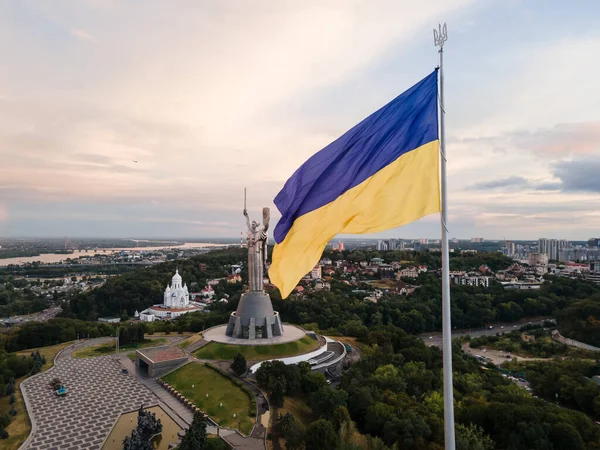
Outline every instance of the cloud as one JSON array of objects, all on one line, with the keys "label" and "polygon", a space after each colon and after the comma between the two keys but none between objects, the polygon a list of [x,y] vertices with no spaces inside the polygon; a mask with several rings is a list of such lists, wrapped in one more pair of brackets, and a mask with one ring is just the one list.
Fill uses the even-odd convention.
[{"label": "cloud", "polygon": [[467,188],[468,190],[477,189],[481,190],[510,189],[524,189],[542,191],[559,191],[563,193],[588,192],[589,193],[600,193],[600,157],[588,157],[588,158],[560,161],[551,164],[551,169],[552,175],[559,181],[549,182],[537,182],[520,176],[516,176],[479,182],[472,185]]},{"label": "cloud", "polygon": [[9,216],[8,209],[6,205],[0,202],[0,222],[8,222],[9,218]]},{"label": "cloud", "polygon": [[516,176],[506,178],[480,182],[475,184],[469,187],[469,189],[486,189],[509,188],[521,188],[529,186],[529,181],[522,177]]},{"label": "cloud", "polygon": [[490,146],[503,152],[510,151],[529,151],[539,156],[553,158],[571,155],[586,155],[600,152],[600,121],[572,123],[560,123],[548,128],[540,128],[532,130],[522,129],[506,132],[492,136],[485,136],[458,138],[452,139],[455,142]]},{"label": "cloud", "polygon": [[83,41],[87,41],[94,42],[95,40],[91,35],[80,29],[74,28],[70,30],[71,35],[72,35],[78,39]]},{"label": "cloud", "polygon": [[[300,3],[253,0],[232,4],[216,0],[172,4],[151,0],[139,5],[113,0],[87,0],[83,2],[27,2],[18,8],[0,4],[0,48],[6,63],[0,75],[0,201],[10,208],[9,229],[36,234],[86,233],[92,230],[174,236],[188,230],[228,236],[244,222],[240,215],[243,188],[248,187],[248,208],[258,213],[261,206],[269,206],[286,179],[308,157],[424,75],[437,61],[431,42],[431,28],[441,16],[453,23],[447,64],[450,213],[458,236],[500,234],[508,224],[526,235],[528,226],[555,211],[564,211],[580,194],[592,198],[593,186],[582,186],[556,165],[560,161],[593,156],[599,152],[598,89],[589,57],[600,41],[591,35],[564,37],[564,28],[546,25],[547,16],[537,15],[536,28],[557,29],[551,38],[522,26],[532,42],[508,35],[501,21],[488,20],[505,4],[460,0],[449,2],[430,0],[379,0],[375,9],[371,3],[309,0]],[[434,232],[438,225],[425,219],[406,231],[416,234]],[[477,35],[497,33],[479,53]],[[569,230],[587,229],[594,219],[578,211],[585,222]],[[516,1],[506,16],[523,18]],[[489,54],[490,58],[473,59],[471,54]],[[519,224],[512,212],[526,218]]]},{"label": "cloud", "polygon": [[579,192],[600,193],[600,157],[594,158],[587,158],[575,160],[558,162],[553,165],[553,174],[562,182],[560,187],[563,192]]}]

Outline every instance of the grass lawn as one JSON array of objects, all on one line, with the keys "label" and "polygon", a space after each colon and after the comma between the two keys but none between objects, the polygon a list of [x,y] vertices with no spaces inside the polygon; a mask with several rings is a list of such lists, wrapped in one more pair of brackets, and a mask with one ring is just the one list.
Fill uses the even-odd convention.
[{"label": "grass lawn", "polygon": [[[9,439],[1,441],[3,450],[16,450],[27,438],[31,430],[31,426],[19,386],[27,377],[16,379],[16,390],[15,394],[16,400],[15,407],[17,414],[5,430],[9,433]],[[67,342],[62,344],[17,352],[20,355],[28,355],[33,351],[38,350],[42,356],[46,357],[46,363],[41,367],[43,372],[53,367],[56,354],[61,350],[72,344],[72,342]],[[0,412],[8,412],[10,409],[9,396],[0,397]]]},{"label": "grass lawn", "polygon": [[356,348],[360,349],[361,345],[362,345],[358,340],[358,339],[354,337],[344,336],[331,336],[332,339],[337,340],[345,344],[348,344]]},{"label": "grass lawn", "polygon": [[320,346],[318,341],[308,336],[305,336],[299,340],[282,344],[250,346],[244,345],[233,345],[214,342],[211,342],[197,350],[194,354],[198,359],[219,360],[232,360],[239,352],[248,360],[254,361],[292,356],[310,352],[317,349]]},{"label": "grass lawn", "polygon": [[283,407],[278,409],[279,414],[285,415],[288,411],[290,413],[306,427],[308,427],[315,419],[312,412],[311,408],[308,406],[307,401],[304,397],[285,397],[284,403]]},{"label": "grass lawn", "polygon": [[[115,343],[112,342],[107,344],[100,344],[95,346],[85,347],[75,351],[72,357],[80,358],[95,357],[110,354],[115,352]],[[157,346],[162,345],[168,341],[164,338],[159,338],[157,339],[146,339],[141,343],[128,345],[120,347],[120,351],[124,351]]]},{"label": "grass lawn", "polygon": [[[247,394],[231,381],[212,369],[200,363],[194,362],[188,364],[177,370],[166,375],[163,379],[209,415],[221,426],[239,429],[244,435],[249,435],[255,422],[256,411],[251,411],[252,416],[250,416],[251,401]],[[232,418],[235,412],[236,418]],[[223,407],[219,406],[222,401]],[[209,394],[208,399],[205,394]]]},{"label": "grass lawn", "polygon": [[381,289],[393,289],[397,286],[397,282],[396,280],[388,279],[381,279],[383,280],[368,281],[367,283],[376,288]]},{"label": "grass lawn", "polygon": [[178,343],[177,346],[182,349],[191,345],[201,340],[202,339],[202,335],[203,334],[199,333],[191,336]]}]

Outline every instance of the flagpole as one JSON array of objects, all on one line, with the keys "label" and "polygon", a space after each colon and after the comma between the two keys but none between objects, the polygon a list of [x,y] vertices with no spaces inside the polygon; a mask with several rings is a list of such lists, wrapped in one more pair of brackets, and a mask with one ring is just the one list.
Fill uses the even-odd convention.
[{"label": "flagpole", "polygon": [[453,394],[451,322],[450,287],[449,270],[449,250],[447,220],[447,184],[445,136],[445,113],[444,92],[443,47],[447,39],[447,25],[438,24],[438,30],[434,30],[434,44],[439,47],[439,85],[440,129],[441,179],[441,224],[442,246],[442,296],[443,310],[442,314],[443,324],[443,379],[445,450],[455,450],[455,436]]}]

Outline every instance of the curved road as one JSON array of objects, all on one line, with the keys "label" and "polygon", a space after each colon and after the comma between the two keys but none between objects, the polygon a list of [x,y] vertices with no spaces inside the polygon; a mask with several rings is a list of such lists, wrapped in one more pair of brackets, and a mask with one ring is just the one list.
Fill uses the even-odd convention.
[{"label": "curved road", "polygon": [[[516,323],[499,323],[491,325],[486,328],[472,329],[468,332],[470,330],[456,330],[452,332],[452,340],[469,334],[473,338],[483,336],[501,334],[517,330],[521,327],[529,324],[536,325],[542,325],[544,321],[554,319],[547,317],[537,317],[530,320]],[[427,345],[442,347],[442,332],[436,332],[434,333],[424,333],[420,335]]]}]

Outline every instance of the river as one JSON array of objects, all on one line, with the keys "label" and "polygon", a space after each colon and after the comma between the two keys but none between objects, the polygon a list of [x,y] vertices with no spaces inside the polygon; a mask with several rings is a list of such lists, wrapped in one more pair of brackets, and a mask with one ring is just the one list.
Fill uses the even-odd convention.
[{"label": "river", "polygon": [[0,259],[0,267],[10,265],[21,265],[26,263],[39,262],[47,264],[54,263],[60,263],[68,258],[75,259],[84,256],[92,256],[95,254],[108,254],[119,251],[137,252],[170,249],[187,250],[201,248],[214,248],[226,246],[229,244],[199,243],[185,243],[181,245],[148,247],[116,248],[98,248],[94,250],[76,250],[70,254],[48,253],[35,256]]}]

